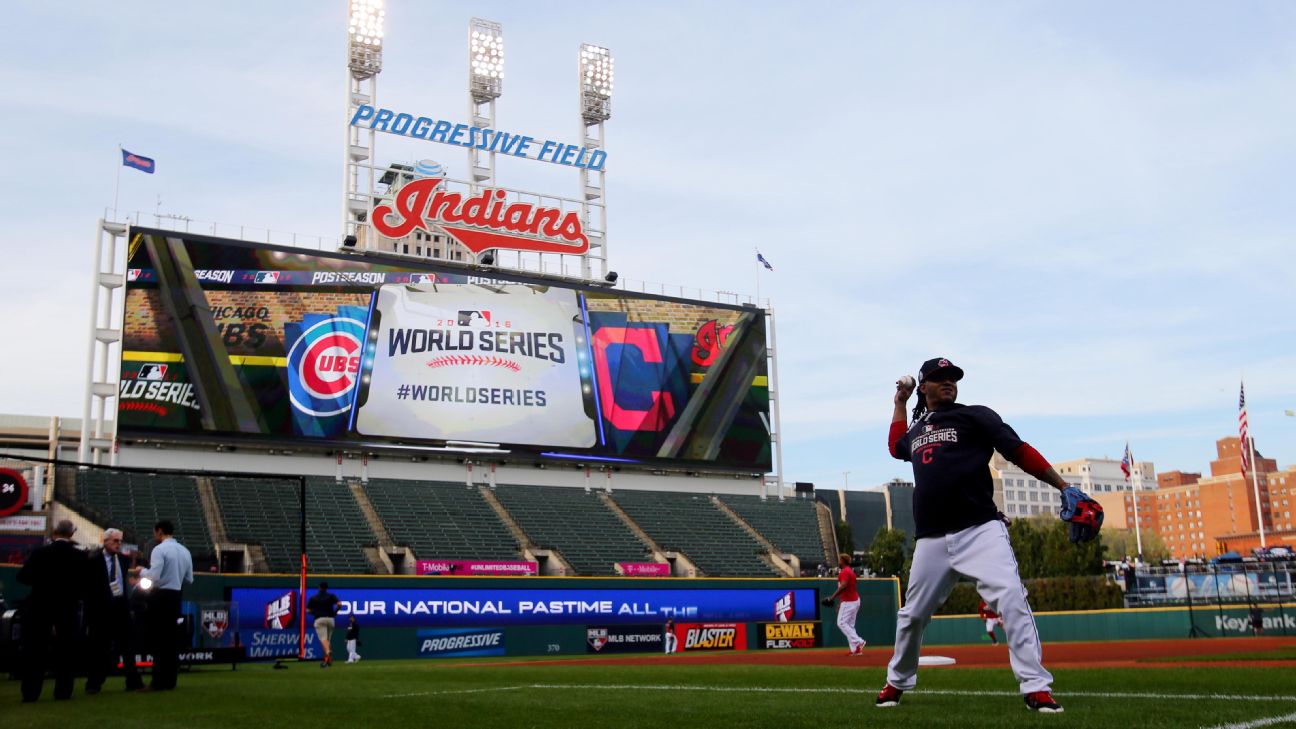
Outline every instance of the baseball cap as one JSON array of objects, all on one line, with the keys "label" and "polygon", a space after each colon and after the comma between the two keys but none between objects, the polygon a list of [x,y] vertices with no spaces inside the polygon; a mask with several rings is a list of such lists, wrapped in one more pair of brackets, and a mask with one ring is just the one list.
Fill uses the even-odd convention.
[{"label": "baseball cap", "polygon": [[926,361],[920,366],[919,382],[924,382],[935,373],[947,371],[953,375],[955,381],[961,380],[964,376],[964,371],[949,360],[945,358],[934,358]]}]

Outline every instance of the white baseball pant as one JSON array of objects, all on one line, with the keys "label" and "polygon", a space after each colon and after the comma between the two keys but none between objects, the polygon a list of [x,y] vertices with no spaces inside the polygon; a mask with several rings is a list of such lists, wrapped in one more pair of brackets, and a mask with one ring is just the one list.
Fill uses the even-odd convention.
[{"label": "white baseball pant", "polygon": [[348,653],[348,662],[357,662],[361,657],[356,651],[358,641],[355,639],[348,639],[346,642],[346,646]]},{"label": "white baseball pant", "polygon": [[949,596],[960,574],[973,579],[981,596],[1002,618],[1012,668],[1023,694],[1050,690],[1053,677],[1042,667],[1042,650],[1035,624],[1017,569],[1006,526],[996,520],[949,534],[916,540],[905,606],[898,612],[894,655],[888,666],[887,681],[896,688],[907,691],[915,687],[923,632],[935,611]]},{"label": "white baseball pant", "polygon": [[848,646],[852,652],[859,646],[867,643],[857,633],[854,627],[861,602],[857,599],[852,601],[842,601],[837,612],[837,625],[848,641]]},{"label": "white baseball pant", "polygon": [[671,630],[664,633],[664,652],[668,654],[676,652],[677,648],[677,637]]}]

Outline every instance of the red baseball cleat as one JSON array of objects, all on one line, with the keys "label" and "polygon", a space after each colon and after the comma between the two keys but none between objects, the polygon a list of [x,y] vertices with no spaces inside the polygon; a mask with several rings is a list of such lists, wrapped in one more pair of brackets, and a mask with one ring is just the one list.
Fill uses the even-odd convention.
[{"label": "red baseball cleat", "polygon": [[899,705],[903,691],[898,689],[887,683],[876,699],[875,705],[880,708],[894,707]]},{"label": "red baseball cleat", "polygon": [[1061,713],[1065,710],[1054,700],[1049,691],[1040,691],[1027,694],[1023,697],[1028,708],[1033,711],[1038,711],[1042,713]]}]

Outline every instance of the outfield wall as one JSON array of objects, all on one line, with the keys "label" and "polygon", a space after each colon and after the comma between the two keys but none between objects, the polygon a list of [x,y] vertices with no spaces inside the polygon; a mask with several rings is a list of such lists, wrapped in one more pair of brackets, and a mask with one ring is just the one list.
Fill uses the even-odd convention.
[{"label": "outfield wall", "polygon": [[[768,647],[845,647],[845,640],[835,625],[836,611],[817,602],[836,588],[833,579],[786,579],[311,576],[308,595],[322,578],[356,611],[362,626],[363,655],[369,658],[408,658],[464,655],[539,656],[662,651],[664,612],[682,609],[677,620],[682,647],[690,628],[713,644],[698,646],[704,650],[762,650]],[[194,621],[197,647],[227,646],[235,637],[257,658],[268,659],[276,652],[295,656],[301,605],[279,605],[292,614],[286,629],[265,628],[269,604],[296,590],[297,577],[289,575],[200,575],[184,595]],[[1206,604],[1197,606],[1038,613],[1035,618],[1043,642],[1186,638],[1195,626],[1197,637],[1250,635],[1249,609]],[[860,579],[861,606],[856,628],[871,645],[891,645],[894,637],[898,590],[895,579]],[[926,645],[975,644],[986,640],[983,619],[967,615],[934,617],[923,639]],[[396,601],[430,603],[464,598],[493,603],[511,613],[439,614],[410,611],[393,616]],[[1296,605],[1262,604],[1264,629],[1267,635],[1296,635]],[[210,640],[204,631],[203,611],[232,603],[228,628],[219,640]],[[556,601],[611,602],[611,611],[535,612],[534,605]],[[0,587],[10,608],[27,592],[16,582],[16,567],[0,566]],[[794,627],[778,626],[778,602],[789,593],[795,598],[789,616]],[[526,617],[515,611],[521,601],[531,601],[533,610]],[[308,623],[307,650],[315,650],[315,636]],[[341,652],[344,638],[338,635],[333,646]],[[339,634],[346,622],[345,615],[338,622]]]},{"label": "outfield wall", "polygon": [[[344,603],[332,646],[342,656],[347,615],[354,612],[361,627],[362,655],[368,658],[571,655],[663,652],[665,616],[674,615],[680,653],[701,650],[756,650],[846,646],[835,624],[836,610],[818,602],[837,587],[834,579],[601,578],[393,576],[312,576],[308,582],[308,598],[323,579]],[[192,616],[196,648],[230,647],[236,639],[256,660],[295,655],[303,610],[296,592],[298,577],[291,575],[198,575],[194,585],[185,591],[186,609]],[[898,593],[895,579],[859,580],[862,604],[857,626],[862,636],[872,644],[887,644],[893,640]],[[0,582],[10,605],[27,592],[15,582],[15,568],[0,568]],[[312,625],[307,621],[306,644],[310,656],[318,650]]]},{"label": "outfield wall", "polygon": [[[1148,608],[1036,613],[1036,622],[1042,641],[1051,642],[1188,638],[1196,627],[1196,637],[1232,637],[1250,635],[1249,609],[1245,606],[1221,608],[1211,603],[1189,609],[1185,607]],[[924,644],[970,644],[987,641],[984,620],[976,616],[938,616],[933,619],[924,636]],[[1265,635],[1296,635],[1296,610],[1293,605],[1261,604]]]}]

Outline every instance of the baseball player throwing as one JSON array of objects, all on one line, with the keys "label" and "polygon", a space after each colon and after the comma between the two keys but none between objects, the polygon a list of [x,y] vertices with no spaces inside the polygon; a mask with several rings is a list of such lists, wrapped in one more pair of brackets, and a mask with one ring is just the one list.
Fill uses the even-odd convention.
[{"label": "baseball player throwing", "polygon": [[898,380],[888,447],[894,458],[912,462],[915,485],[913,504],[916,539],[905,605],[897,615],[895,650],[887,670],[887,683],[876,699],[877,707],[897,707],[902,693],[915,687],[922,636],[935,610],[947,599],[960,574],[976,581],[980,595],[1002,618],[1012,666],[1028,709],[1052,714],[1064,711],[1051,696],[1052,675],[1042,667],[1042,651],[1034,620],[1017,569],[1006,528],[992,499],[993,483],[988,464],[995,450],[1027,472],[1063,492],[1062,518],[1072,523],[1071,541],[1092,539],[1101,525],[1101,508],[1077,489],[1069,488],[1048,462],[987,407],[955,403],[963,370],[942,357],[923,362],[916,385],[920,395],[910,425],[906,421],[906,405],[916,383],[909,377]]},{"label": "baseball player throwing", "polygon": [[841,602],[837,615],[837,625],[848,641],[849,655],[860,656],[866,641],[859,636],[854,627],[860,606],[860,601],[857,589],[857,578],[851,566],[851,556],[842,552],[839,557],[838,589],[822,601],[824,605],[829,606],[840,596]]}]

